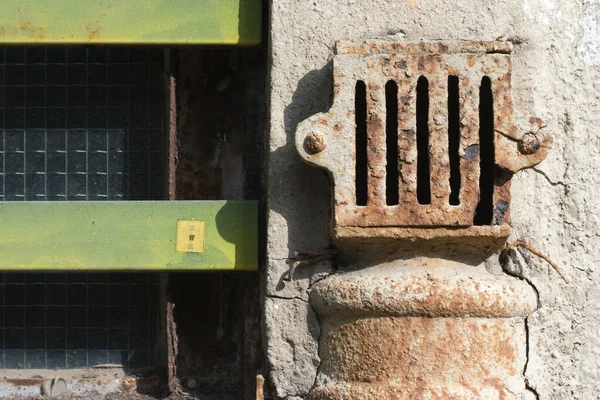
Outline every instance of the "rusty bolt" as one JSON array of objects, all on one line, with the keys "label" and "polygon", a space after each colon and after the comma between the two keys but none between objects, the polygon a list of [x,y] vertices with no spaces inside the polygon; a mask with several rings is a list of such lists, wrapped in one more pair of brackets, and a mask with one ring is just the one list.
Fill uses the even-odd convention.
[{"label": "rusty bolt", "polygon": [[306,152],[312,155],[322,152],[326,147],[325,137],[321,134],[313,132],[307,135],[305,140],[304,145]]},{"label": "rusty bolt", "polygon": [[538,138],[532,133],[525,133],[518,143],[518,149],[522,154],[527,155],[532,154],[538,151],[540,147],[540,142]]}]

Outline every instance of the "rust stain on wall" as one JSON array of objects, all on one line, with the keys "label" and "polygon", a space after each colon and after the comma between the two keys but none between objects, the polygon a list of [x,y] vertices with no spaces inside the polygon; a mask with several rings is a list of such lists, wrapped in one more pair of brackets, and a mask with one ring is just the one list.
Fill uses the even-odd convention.
[{"label": "rust stain on wall", "polygon": [[407,0],[407,8],[411,9],[415,9],[419,7],[419,0]]}]

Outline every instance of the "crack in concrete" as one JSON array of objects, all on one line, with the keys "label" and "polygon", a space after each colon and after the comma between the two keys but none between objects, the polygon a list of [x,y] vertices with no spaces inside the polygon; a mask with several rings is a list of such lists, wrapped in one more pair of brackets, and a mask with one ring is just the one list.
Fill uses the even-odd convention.
[{"label": "crack in concrete", "polygon": [[536,400],[540,400],[540,396],[538,392],[534,387],[530,385],[529,381],[526,377],[525,380],[525,384],[526,390],[533,394]]},{"label": "crack in concrete", "polygon": [[[311,389],[315,387],[317,384],[317,380],[319,375],[319,371],[322,363],[322,358],[320,353],[321,345],[320,347],[321,339],[321,338],[323,334],[321,321],[318,313],[315,309],[312,304],[308,303],[313,311],[319,327],[319,334],[317,338],[317,354],[319,358],[319,364],[317,367],[317,371]],[[310,394],[310,389],[309,392]]]},{"label": "crack in concrete", "polygon": [[[530,392],[539,400],[539,395],[535,387],[529,381],[526,375],[530,359],[530,340],[529,317],[524,320],[526,352],[526,360],[524,365],[522,374],[525,380],[525,388]],[[534,291],[536,296],[537,309],[542,308],[539,291],[531,279],[526,276],[524,268],[519,267],[520,270],[518,274],[511,273],[503,267],[504,272],[525,281]],[[531,268],[532,261],[529,257],[521,248],[517,248],[517,252],[515,252],[515,256],[518,254],[522,257],[528,267]],[[513,263],[520,265],[520,263],[516,257],[512,257]]]},{"label": "crack in concrete", "polygon": [[568,186],[568,185],[561,181],[557,181],[557,182],[552,181],[545,171],[542,170],[536,167],[532,167],[531,169],[537,173],[543,176],[548,183],[552,186],[560,186],[567,190]]},{"label": "crack in concrete", "polygon": [[267,296],[266,294],[266,298],[278,299],[285,300],[298,300],[302,301],[306,303],[309,303],[309,301],[300,297],[294,296],[289,297],[283,296],[272,295],[268,294]]},{"label": "crack in concrete", "polygon": [[[535,387],[530,384],[529,380],[526,375],[530,359],[530,336],[529,321],[529,317],[526,317],[524,323],[525,328],[526,348],[526,361],[523,370],[523,375],[525,378],[525,384],[526,390],[530,391],[534,395],[537,400],[539,400],[540,396]],[[537,309],[541,308],[541,303],[539,291],[533,283],[529,277],[523,276],[522,279],[526,281],[533,289],[535,291],[537,302]]]},{"label": "crack in concrete", "polygon": [[323,276],[316,279],[316,280],[309,284],[308,289],[312,288],[312,286],[319,282],[320,282],[329,277],[335,274],[336,273],[332,273],[330,274],[326,274]]}]

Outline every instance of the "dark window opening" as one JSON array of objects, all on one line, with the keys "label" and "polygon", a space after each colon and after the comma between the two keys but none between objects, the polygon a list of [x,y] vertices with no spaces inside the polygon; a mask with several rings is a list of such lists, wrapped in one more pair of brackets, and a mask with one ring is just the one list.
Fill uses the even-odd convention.
[{"label": "dark window opening", "polygon": [[398,152],[398,88],[396,82],[389,80],[385,86],[386,98],[386,156],[387,160],[386,167],[386,202],[388,206],[399,205],[399,175]]},{"label": "dark window opening", "polygon": [[[163,130],[165,103],[162,75],[164,69],[163,50],[121,48],[7,47],[0,50],[0,200],[26,201],[121,200],[155,200],[163,198],[165,148]],[[0,317],[0,364],[3,368],[38,368],[43,369],[86,368],[101,364],[143,367],[156,365],[156,348],[159,326],[159,275],[150,273],[2,273],[0,277],[0,288],[3,308]]]},{"label": "dark window opening", "polygon": [[355,178],[356,200],[356,204],[360,206],[367,206],[368,192],[368,171],[367,148],[367,118],[366,95],[366,84],[362,81],[357,81],[355,89],[355,112],[356,134],[356,163]]},{"label": "dark window opening", "polygon": [[493,96],[492,92],[491,81],[489,77],[484,77],[481,82],[480,91],[479,119],[480,127],[479,137],[480,143],[480,178],[479,182],[480,190],[480,198],[475,212],[474,221],[474,225],[491,225],[493,216],[494,175],[494,168],[495,162],[494,151],[494,123]]},{"label": "dark window opening", "polygon": [[460,123],[459,86],[459,78],[456,76],[448,76],[448,127],[450,175],[449,182],[451,191],[449,201],[450,205],[460,205],[460,200],[459,198],[461,185],[460,162],[459,152],[460,142]]},{"label": "dark window opening", "polygon": [[428,80],[422,76],[418,79],[417,86],[417,199],[419,204],[431,204],[430,176],[429,136],[428,116],[429,118],[429,89]]}]

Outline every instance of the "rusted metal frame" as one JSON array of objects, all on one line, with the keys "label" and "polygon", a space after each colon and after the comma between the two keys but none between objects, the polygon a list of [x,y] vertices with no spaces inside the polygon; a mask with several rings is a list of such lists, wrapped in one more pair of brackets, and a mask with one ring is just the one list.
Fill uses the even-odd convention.
[{"label": "rusted metal frame", "polygon": [[465,220],[462,222],[472,225],[480,193],[480,157],[479,134],[480,127],[479,118],[479,88],[483,75],[471,69],[465,69],[460,73],[459,88],[460,109],[459,113],[460,123],[460,135],[459,150],[460,160],[461,182],[459,197],[460,204],[463,210]]},{"label": "rusted metal frame", "polygon": [[[406,68],[401,71],[404,76],[398,79],[398,147],[399,163],[401,166],[399,173],[400,180],[399,189],[399,199],[400,207],[405,207],[414,208],[418,206],[417,197],[417,157],[416,134],[417,129],[416,124],[416,88],[418,76],[414,74],[405,75]],[[399,65],[406,65],[404,62]]]},{"label": "rusted metal frame", "polygon": [[[334,214],[339,216],[339,223],[344,224],[356,216],[362,217],[365,207],[356,205],[356,172],[354,163],[336,163],[335,159],[339,156],[356,161],[356,138],[355,107],[356,84],[360,79],[367,84],[366,68],[360,63],[355,66],[334,58],[334,103],[331,110],[336,108],[347,111],[343,113],[336,113],[332,112],[325,114],[324,118],[313,121],[313,127],[333,127],[334,136],[337,147],[328,147],[321,153],[314,155],[314,162],[317,166],[326,165],[333,178],[335,210]],[[333,148],[337,153],[331,153]]]},{"label": "rusted metal frame", "polygon": [[[516,135],[517,129],[513,122],[513,107],[511,95],[511,72],[512,68],[511,61],[507,56],[496,56],[507,64],[502,74],[495,74],[490,76],[494,103],[494,131],[509,132]],[[493,206],[494,204],[492,224],[497,225],[509,224],[510,220],[510,172],[503,171],[506,176],[497,176],[494,185]],[[518,154],[517,157],[521,156],[516,150],[517,144],[513,142],[510,149],[503,148],[502,143],[507,141],[505,137],[501,138],[499,134],[495,132],[494,137],[495,155],[495,165],[503,165],[504,157],[507,157],[512,153]],[[498,167],[497,170],[504,171]]]},{"label": "rusted metal frame", "polygon": [[[201,275],[179,274],[170,276],[169,293],[169,304],[175,307],[168,330],[176,340],[169,345],[170,386],[173,398],[192,398],[212,389],[217,396],[222,391],[231,391],[235,398],[254,398],[255,385],[256,373],[261,363],[256,325],[258,305],[255,301],[258,288],[257,276],[243,277],[236,274]],[[225,158],[234,154],[241,159],[246,139],[240,140],[247,121],[240,115],[230,115],[219,105],[241,103],[243,90],[250,87],[253,71],[245,64],[232,78],[234,83],[230,87],[218,88],[217,82],[229,73],[226,66],[231,53],[224,49],[180,48],[174,52],[174,84],[169,88],[177,103],[171,111],[172,123],[172,167],[177,169],[174,196],[176,200],[221,198],[226,195],[225,189],[234,190],[234,196],[245,197],[246,174],[242,183],[233,179]],[[221,341],[234,342],[237,356],[244,356],[243,364],[233,365],[227,362],[233,350],[227,349],[226,354],[213,353],[210,347],[218,346]],[[203,326],[214,326],[219,336],[201,340]],[[232,322],[228,308],[234,308],[249,318]],[[200,367],[207,363],[214,372],[207,372]],[[215,303],[204,300],[202,296],[214,298]],[[202,290],[201,294],[192,295],[194,288]],[[227,134],[228,141],[222,140],[221,133]],[[213,389],[208,386],[211,380],[215,382]],[[228,189],[223,183],[228,182]],[[202,324],[194,323],[201,320]]]},{"label": "rusted metal frame", "polygon": [[[372,74],[367,73],[367,96],[369,148],[369,201],[366,207],[354,207],[353,212],[348,212],[347,205],[340,207],[338,224],[349,226],[404,226],[437,225],[441,226],[456,225],[468,226],[472,224],[472,215],[464,211],[462,207],[449,206],[449,172],[447,100],[447,68],[443,59],[436,57],[411,56],[401,57],[375,56],[366,61],[371,65],[376,63],[382,66],[384,73],[384,80],[376,68]],[[416,171],[416,83],[420,75],[430,80],[430,108],[428,125],[431,131],[430,156],[432,187],[432,204],[426,205],[417,204],[416,195],[417,176]],[[385,136],[385,126],[386,110],[383,89],[388,79],[393,79],[398,83],[399,157],[401,164],[398,206],[387,206],[385,200],[386,155]]]},{"label": "rusted metal frame", "polygon": [[511,79],[512,63],[509,56],[500,54],[489,55],[489,59],[494,61],[501,73],[490,74],[495,107],[494,125],[495,137],[495,164],[508,174],[513,174],[523,169],[533,167],[545,159],[553,145],[553,139],[542,120],[536,117],[529,117],[530,129],[521,132],[514,123],[513,114]]},{"label": "rusted metal frame", "polygon": [[[508,233],[509,178],[512,172],[534,165],[541,160],[551,145],[551,141],[543,131],[538,137],[542,150],[534,155],[523,151],[514,126],[510,96],[510,44],[501,42],[401,43],[390,41],[373,40],[339,42],[334,70],[334,104],[327,114],[311,118],[312,130],[335,142],[335,146],[316,154],[302,155],[310,162],[329,169],[335,180],[335,216],[333,228],[334,236],[436,237],[471,236],[507,237]],[[494,225],[488,227],[472,226],[476,207],[480,197],[479,98],[480,87],[483,76],[490,76],[493,86],[496,133],[495,143],[496,165],[507,171],[495,173],[494,202]],[[365,207],[355,206],[353,187],[354,179],[348,179],[348,173],[355,173],[337,161],[341,155],[355,160],[354,143],[355,132],[353,96],[349,92],[358,79],[367,84],[369,106],[369,202]],[[431,131],[431,160],[432,205],[419,205],[416,201],[416,140],[409,135],[416,134],[415,113],[416,81],[421,74],[430,82],[430,111],[428,120]],[[385,178],[386,166],[384,86],[392,78],[398,85],[398,120],[399,206],[387,206],[385,199]],[[458,205],[449,205],[449,154],[448,143],[447,84],[449,74],[459,77],[459,148],[461,184]],[[543,122],[533,121],[534,134],[543,127]],[[380,110],[374,119],[373,110]],[[330,134],[328,128],[335,127]],[[383,232],[374,230],[385,228]],[[338,187],[338,180],[343,188]]]},{"label": "rusted metal frame", "polygon": [[171,302],[166,302],[166,315],[167,327],[166,331],[167,335],[167,370],[168,386],[170,397],[177,398],[182,395],[182,390],[181,385],[177,376],[177,363],[176,363],[179,347],[177,331],[177,326],[174,317],[174,313],[173,313],[175,305]]},{"label": "rusted metal frame", "polygon": [[167,179],[167,195],[169,200],[176,200],[176,174],[178,146],[177,133],[177,81],[174,75],[174,59],[176,50],[170,49],[165,49],[166,58],[165,77],[165,89],[168,101],[167,108],[168,121],[167,132],[168,133],[167,144],[168,148],[166,153],[167,161],[165,164],[167,169],[166,173]]},{"label": "rusted metal frame", "polygon": [[[337,245],[342,246],[348,242],[348,238],[358,238],[362,243],[366,240],[374,240],[381,244],[381,239],[390,239],[389,245],[395,244],[397,239],[408,239],[411,244],[413,239],[423,239],[427,240],[438,239],[447,240],[446,243],[452,244],[457,242],[451,239],[479,238],[482,239],[487,238],[491,239],[494,243],[493,247],[501,246],[506,238],[510,235],[510,226],[507,224],[492,226],[463,226],[455,227],[439,226],[435,227],[403,226],[344,226],[338,224],[334,226],[334,232]],[[485,241],[481,240],[476,245],[482,248]],[[431,245],[426,243],[426,247],[430,249]],[[501,239],[497,243],[496,239]],[[414,243],[410,245],[414,248]]]},{"label": "rusted metal frame", "polygon": [[[431,177],[431,203],[428,208],[446,211],[449,205],[450,189],[449,181],[450,175],[448,128],[448,108],[447,101],[448,95],[447,72],[440,59],[434,58],[428,69],[426,76],[429,81],[429,113],[428,117],[429,139],[429,154]],[[441,216],[441,223],[446,225],[450,222],[447,217]]]},{"label": "rusted metal frame", "polygon": [[[355,120],[350,118],[346,115],[336,115],[332,113],[327,115],[324,119],[332,128],[339,146],[337,149],[343,157],[355,160],[356,156],[355,150],[356,130]],[[355,184],[356,173],[354,164],[338,164],[338,169],[332,168],[330,170],[333,177],[335,191],[334,194],[335,202],[335,206],[346,207],[350,204],[356,204],[355,191]],[[348,103],[348,114],[354,116],[355,90],[356,81],[364,77],[357,71],[349,71],[345,69],[345,65],[337,65],[334,60],[334,76],[336,77],[334,81],[334,101],[341,102],[345,95]],[[324,162],[331,159],[329,155],[330,147],[320,154],[314,155],[319,161]],[[343,176],[349,176],[348,182],[344,184]],[[344,75],[349,75],[354,78],[348,79],[343,79]]]},{"label": "rusted metal frame", "polygon": [[[341,204],[335,212],[340,216],[338,222],[342,225],[356,225],[369,224],[373,221],[393,220],[397,209],[401,205],[388,207],[386,203],[386,163],[387,159],[386,136],[386,114],[385,85],[393,76],[384,77],[375,69],[358,67],[355,71],[355,81],[362,80],[366,85],[367,129],[367,159],[368,173],[367,190],[368,198],[366,206],[362,206]],[[353,134],[352,147],[349,151],[353,159],[356,160],[355,147],[356,134]],[[383,60],[377,56],[367,61],[367,66],[376,63],[381,64]]]},{"label": "rusted metal frame", "polygon": [[450,67],[448,63],[448,56],[441,55],[437,56],[428,55],[426,56],[413,56],[417,61],[417,67],[420,75],[428,79],[428,89],[429,107],[428,114],[430,177],[431,203],[426,205],[417,205],[413,218],[405,225],[458,226],[468,226],[472,224],[472,218],[466,215],[462,206],[450,206],[450,182],[449,133],[448,102],[448,79]]},{"label": "rusted metal frame", "polygon": [[[166,175],[167,179],[166,186],[168,200],[172,201],[176,200],[176,163],[178,150],[177,131],[177,81],[174,73],[174,59],[176,54],[176,50],[170,49],[165,49],[165,90],[168,102],[166,106],[167,108],[168,124],[165,128],[168,134],[167,138],[166,167]],[[166,365],[167,385],[170,397],[181,396],[182,392],[181,386],[177,374],[177,366],[176,362],[178,350],[178,339],[176,325],[173,314],[175,305],[169,301],[168,291],[169,281],[169,274],[163,274],[160,279],[161,289],[161,308],[165,312],[161,314],[161,320],[164,320],[164,335],[161,335],[166,345]]]},{"label": "rusted metal frame", "polygon": [[511,183],[510,179],[504,180],[499,180],[497,179],[495,183],[493,201],[494,206],[493,211],[493,216],[492,225],[510,225],[510,189]]},{"label": "rusted metal frame", "polygon": [[367,209],[380,209],[386,207],[386,171],[385,164],[387,152],[386,149],[386,134],[385,130],[386,124],[386,108],[384,88],[386,83],[381,81],[381,77],[379,73],[372,74],[370,69],[367,74],[368,78],[366,83],[367,89],[366,103],[367,107],[367,153],[368,175],[368,198]]},{"label": "rusted metal frame", "polygon": [[[400,173],[399,196],[399,206],[385,206],[385,135],[384,122],[386,115],[385,105],[382,99],[384,83],[379,72],[370,73],[367,97],[369,113],[369,175],[370,183],[369,190],[370,200],[360,213],[353,213],[353,218],[348,218],[344,224],[349,226],[360,225],[378,226],[451,225],[467,226],[472,224],[472,214],[464,211],[462,207],[449,206],[449,173],[447,95],[447,67],[443,59],[436,57],[379,57],[369,62],[382,64],[386,81],[392,77],[398,84],[399,123],[398,131],[399,160],[402,166]],[[429,79],[430,110],[428,123],[430,130],[430,154],[432,198],[432,205],[419,205],[416,199],[417,178],[416,173],[416,82],[421,75]],[[378,113],[377,119],[373,117],[373,111]],[[390,65],[396,66],[394,71]]]},{"label": "rusted metal frame", "polygon": [[415,43],[408,42],[404,43],[392,40],[339,40],[336,45],[337,55],[352,54],[368,55],[375,54],[383,54],[409,56],[449,54],[510,54],[512,50],[512,44],[509,42],[487,41],[463,41],[441,42],[436,41]]},{"label": "rusted metal frame", "polygon": [[496,56],[496,62],[504,65],[504,73],[500,74],[490,75],[494,105],[495,155],[496,163],[501,167],[510,170],[510,166],[513,157],[523,157],[517,150],[517,143],[521,136],[516,126],[513,121],[513,105],[511,95],[511,75],[512,65],[509,57],[505,56],[504,57]]},{"label": "rusted metal frame", "polygon": [[[471,226],[479,194],[479,152],[475,151],[475,158],[469,162],[467,170],[463,170],[465,156],[473,157],[473,147],[469,152],[465,152],[466,148],[473,143],[478,150],[479,120],[479,98],[478,87],[469,87],[470,69],[464,59],[464,55],[450,55],[426,57],[424,62],[429,80],[429,95],[430,107],[429,112],[431,183],[431,204],[427,206],[428,221],[429,225],[446,226]],[[459,109],[460,131],[459,147],[461,186],[459,193],[460,205],[450,205],[450,168],[449,137],[448,80],[450,75],[457,75],[459,79]],[[475,193],[469,194],[474,189]],[[463,80],[467,81],[465,86]]]}]

